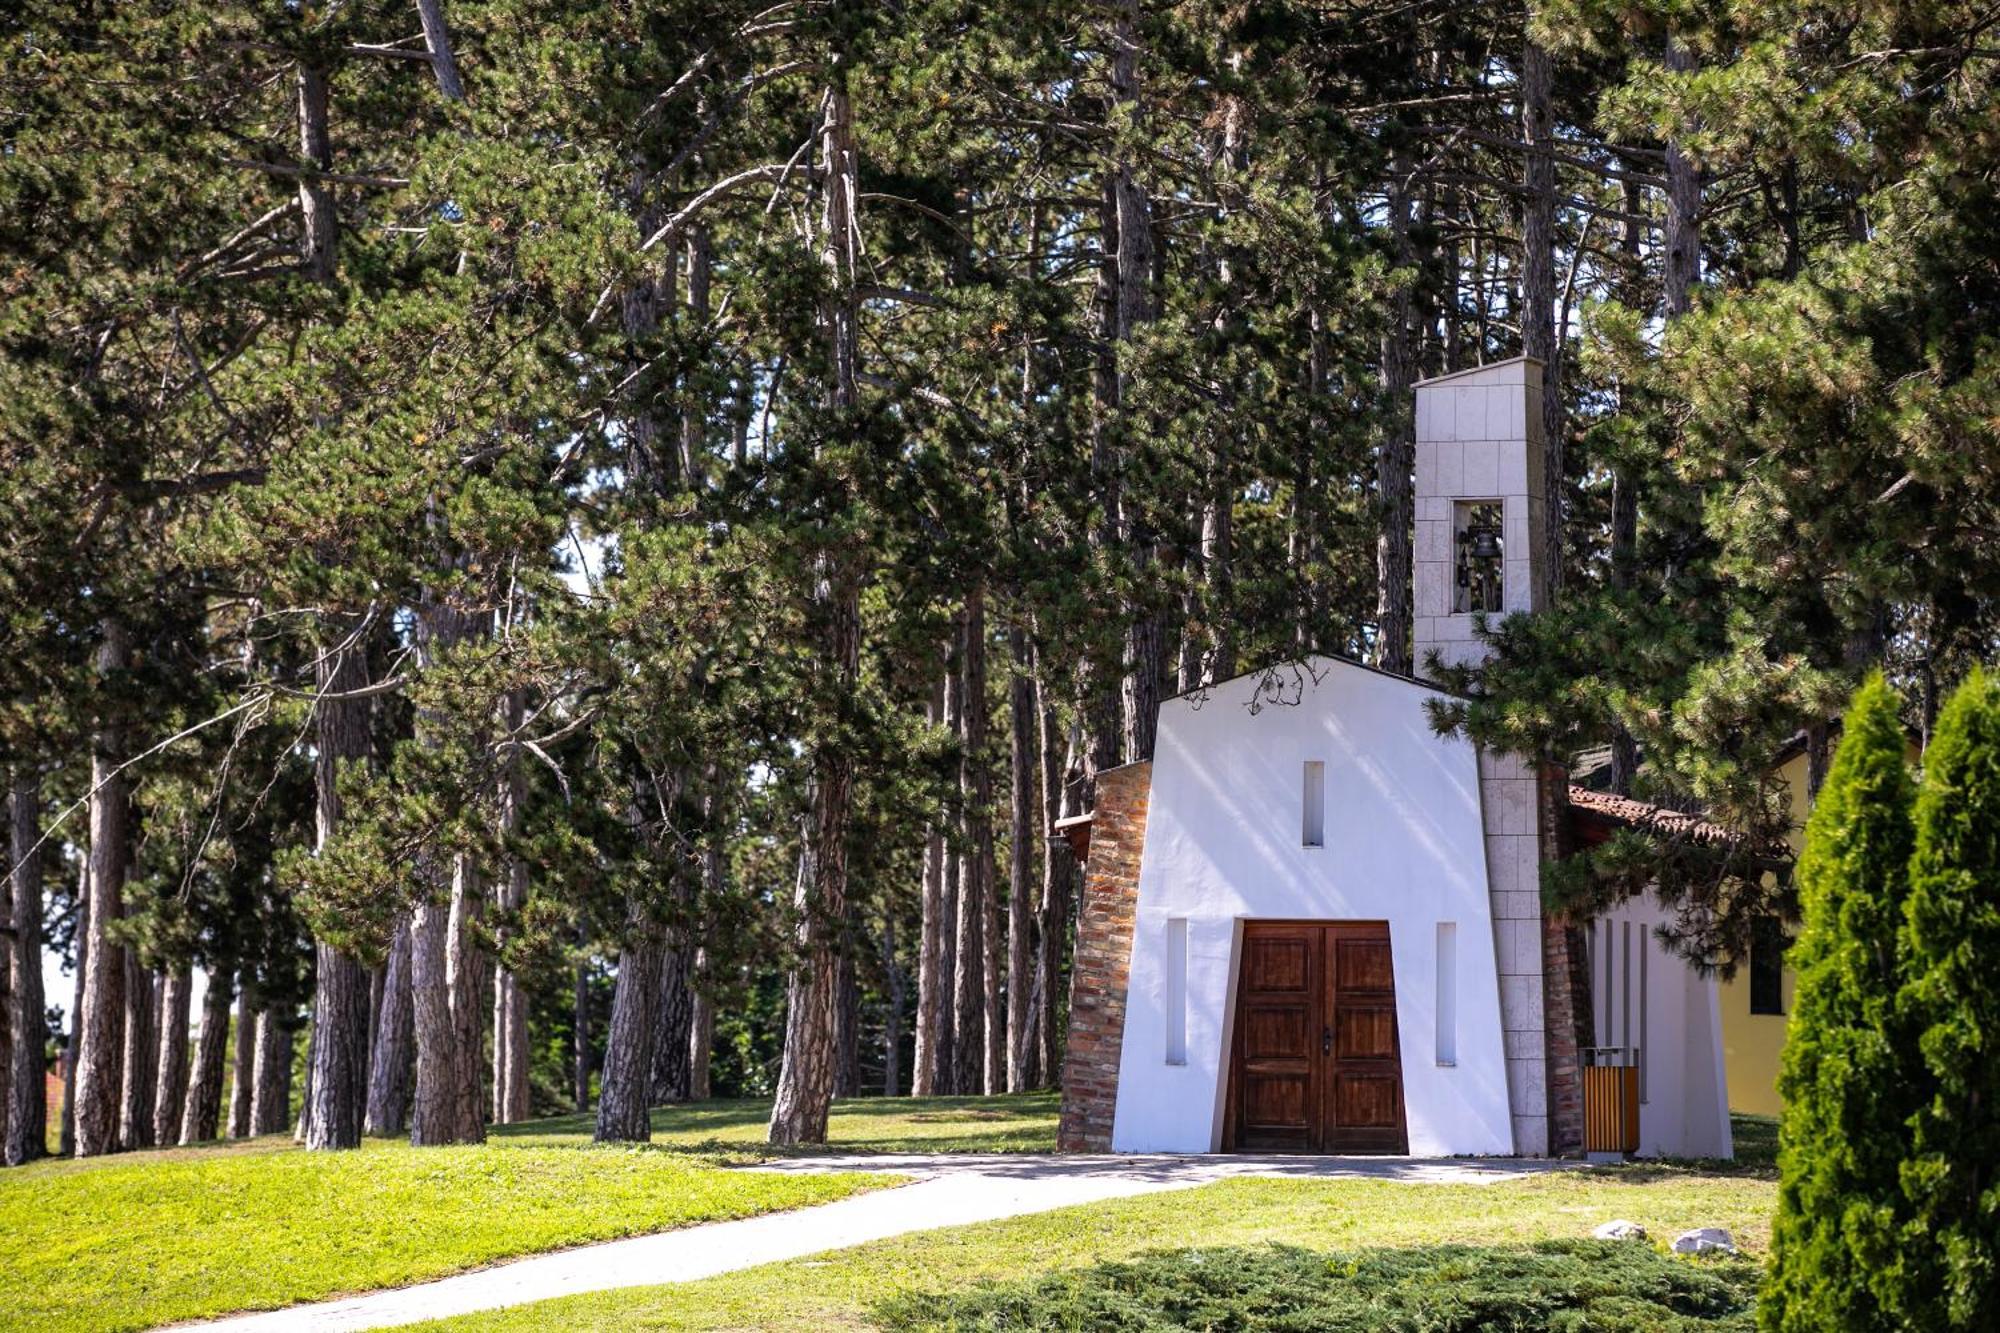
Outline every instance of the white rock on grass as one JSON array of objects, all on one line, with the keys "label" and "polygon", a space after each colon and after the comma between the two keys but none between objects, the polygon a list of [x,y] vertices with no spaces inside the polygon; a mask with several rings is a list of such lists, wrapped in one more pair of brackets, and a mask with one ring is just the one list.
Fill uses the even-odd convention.
[{"label": "white rock on grass", "polygon": [[1680,1254],[1696,1254],[1713,1253],[1734,1254],[1738,1252],[1728,1231],[1719,1228],[1703,1227],[1684,1232],[1674,1240],[1672,1247],[1673,1251]]},{"label": "white rock on grass", "polygon": [[1623,1219],[1618,1219],[1603,1224],[1594,1229],[1593,1236],[1598,1239],[1611,1240],[1633,1240],[1642,1241],[1647,1239],[1648,1233],[1642,1225]]}]

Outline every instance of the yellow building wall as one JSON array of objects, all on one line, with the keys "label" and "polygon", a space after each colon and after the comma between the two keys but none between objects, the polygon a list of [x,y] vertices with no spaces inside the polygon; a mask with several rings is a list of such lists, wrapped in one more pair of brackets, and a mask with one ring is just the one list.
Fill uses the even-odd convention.
[{"label": "yellow building wall", "polygon": [[[1747,966],[1739,968],[1733,979],[1720,983],[1719,994],[1729,1106],[1733,1112],[1776,1116],[1782,1108],[1776,1086],[1795,988],[1795,976],[1788,966],[1782,976],[1782,1015],[1751,1013],[1749,975]],[[1778,770],[1790,793],[1792,827],[1787,837],[1795,853],[1803,846],[1804,828],[1808,811],[1805,755],[1797,755]]]},{"label": "yellow building wall", "polygon": [[1731,1112],[1776,1116],[1782,1108],[1776,1086],[1794,991],[1795,977],[1788,966],[1783,972],[1783,1015],[1751,1014],[1747,968],[1741,968],[1732,980],[1720,984],[1725,1071]]}]

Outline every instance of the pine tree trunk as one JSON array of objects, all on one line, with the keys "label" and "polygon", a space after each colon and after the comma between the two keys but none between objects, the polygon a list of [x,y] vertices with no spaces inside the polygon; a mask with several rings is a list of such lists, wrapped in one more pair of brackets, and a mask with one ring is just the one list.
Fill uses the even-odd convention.
[{"label": "pine tree trunk", "polygon": [[962,683],[958,713],[961,760],[959,785],[964,832],[957,900],[953,1018],[954,1064],[950,1092],[960,1096],[978,1093],[983,1085],[985,1046],[984,1020],[986,991],[983,899],[991,884],[985,873],[991,865],[990,778],[984,782],[985,694],[983,606],[978,589],[968,592],[960,623],[959,647]]},{"label": "pine tree trunk", "polygon": [[957,961],[959,905],[968,859],[966,854],[963,800],[959,796],[948,809],[943,868],[942,974],[944,987],[940,1001],[938,1055],[939,1063],[936,1080],[936,1092],[941,1095],[953,1095],[964,1091],[959,1084],[957,1015],[958,965]]},{"label": "pine tree trunk", "polygon": [[232,991],[228,969],[217,968],[210,971],[204,1001],[201,1025],[178,1132],[178,1142],[184,1146],[216,1140],[221,1113],[227,1042],[231,1017]]},{"label": "pine tree trunk", "polygon": [[40,836],[40,789],[37,775],[24,764],[13,776],[10,804],[10,840],[13,984],[7,1013],[0,1019],[8,1027],[12,1074],[7,1102],[0,1112],[5,1131],[0,1157],[7,1165],[19,1165],[46,1155],[46,1025],[42,965],[43,878],[44,856],[35,844]]},{"label": "pine tree trunk", "polygon": [[670,930],[660,969],[660,988],[653,1020],[650,1105],[677,1104],[688,1101],[690,1085],[688,1061],[691,1050],[693,1015],[693,996],[690,984],[694,953],[683,941],[681,929]]},{"label": "pine tree trunk", "polygon": [[1035,986],[1039,1001],[1039,1059],[1044,1083],[1053,1086],[1059,1079],[1063,1063],[1063,1034],[1066,1029],[1061,974],[1069,937],[1076,868],[1068,843],[1049,832],[1061,818],[1080,812],[1076,807],[1081,783],[1070,779],[1080,776],[1076,741],[1063,735],[1054,703],[1044,679],[1038,683],[1039,725],[1044,828],[1039,933]]},{"label": "pine tree trunk", "polygon": [[[1412,304],[1408,286],[1399,286],[1391,298],[1388,322],[1381,343],[1383,407],[1377,455],[1377,664],[1387,671],[1408,674],[1423,667],[1413,661],[1412,617],[1414,420],[1410,403],[1414,378],[1414,349],[1412,345]],[[1408,181],[1412,168],[1407,152],[1392,157],[1388,204],[1390,234],[1397,267],[1407,267],[1413,262],[1410,244],[1411,204]]]},{"label": "pine tree trunk", "polygon": [[529,1043],[527,997],[518,977],[511,969],[502,966],[496,969],[494,995],[494,1061],[492,1121],[499,1124],[516,1123],[530,1118]]},{"label": "pine tree trunk", "polygon": [[711,1096],[711,1068],[715,1014],[715,1008],[711,993],[713,983],[707,949],[697,950],[693,999],[693,1012],[690,1028],[689,1083],[689,1101],[707,1101]]},{"label": "pine tree trunk", "polygon": [[171,1146],[178,1142],[187,1093],[191,1006],[191,971],[184,963],[165,975],[162,991],[156,1084],[156,1110],[152,1139],[160,1146]]},{"label": "pine tree trunk", "polygon": [[64,1084],[59,1133],[58,1155],[66,1158],[76,1154],[77,1077],[76,1073],[80,1050],[80,1017],[84,1009],[88,962],[90,893],[89,888],[89,857],[79,856],[78,880],[74,900],[78,906],[75,936],[77,943],[77,970],[73,985],[69,1027],[64,1044]]},{"label": "pine tree trunk", "polygon": [[[495,969],[494,998],[494,1064],[492,1120],[507,1125],[530,1117],[528,1001],[519,977],[504,962]],[[503,838],[517,837],[521,829],[526,788],[519,749],[511,748],[503,772],[500,796],[500,821]],[[528,895],[528,864],[510,849],[503,854],[496,905],[509,920],[526,906]],[[526,710],[519,691],[510,693],[504,703],[504,722],[510,734],[521,729]]]},{"label": "pine tree trunk", "polygon": [[[485,1141],[481,1069],[484,1055],[483,1026],[486,1019],[486,962],[475,939],[486,893],[480,870],[469,853],[437,850],[426,855],[427,895],[411,914],[412,951],[411,980],[414,1020],[416,1071],[410,1118],[411,1142],[419,1147]],[[433,594],[421,609],[418,628],[421,656],[427,665],[443,652],[489,633],[490,615],[437,600]]]},{"label": "pine tree trunk", "polygon": [[[1694,289],[1702,279],[1700,220],[1702,188],[1700,173],[1685,151],[1683,134],[1669,138],[1666,149],[1666,204],[1664,274],[1664,302],[1667,318],[1673,321],[1691,310]],[[1698,68],[1698,59],[1682,40],[1669,33],[1664,63],[1667,71],[1689,74]]]},{"label": "pine tree trunk", "polygon": [[434,78],[443,97],[451,101],[462,101],[465,95],[456,64],[442,0],[417,0],[421,29]]},{"label": "pine tree trunk", "polygon": [[250,1115],[250,1134],[260,1136],[283,1133],[290,1123],[291,1072],[294,1050],[293,1034],[290,1026],[293,1015],[278,1007],[264,1007],[258,1015],[254,1046],[255,1054]]},{"label": "pine tree trunk", "polygon": [[[315,982],[304,1117],[304,1145],[314,1150],[355,1148],[361,1141],[368,1088],[370,976],[361,959],[322,940],[315,945]],[[368,762],[372,709],[368,698],[322,698],[316,706],[316,811],[315,854],[324,856],[337,832],[342,815],[339,772]],[[368,673],[359,620],[343,617],[331,620],[329,636],[337,639],[319,658],[315,677],[321,695],[347,694],[367,687]]]},{"label": "pine tree trunk", "polygon": [[305,1146],[313,1151],[359,1147],[367,1095],[369,974],[362,962],[322,941],[315,945],[316,982],[312,1005],[313,1022],[304,1109]]},{"label": "pine tree trunk", "polygon": [[[1150,538],[1136,538],[1128,529],[1120,534],[1137,572],[1138,604],[1130,608],[1123,685],[1124,758],[1128,763],[1152,758],[1162,679],[1166,662],[1166,636],[1148,586],[1158,555]],[[1156,316],[1155,279],[1158,258],[1148,195],[1139,180],[1133,162],[1121,153],[1111,165],[1111,196],[1117,219],[1117,339],[1124,344]],[[1140,71],[1140,0],[1118,0],[1112,38],[1111,80],[1113,113],[1140,127],[1146,120]],[[1126,386],[1121,382],[1118,389],[1119,414],[1128,412]]]},{"label": "pine tree trunk", "polygon": [[1309,313],[1309,332],[1304,387],[1307,406],[1306,428],[1292,444],[1286,514],[1287,566],[1293,588],[1292,639],[1295,653],[1302,657],[1317,649],[1324,631],[1314,554],[1320,537],[1313,501],[1315,450],[1310,442],[1324,437],[1329,429],[1329,356],[1325,311],[1316,303]]},{"label": "pine tree trunk", "polygon": [[945,919],[944,914],[946,848],[941,828],[935,823],[928,828],[922,865],[920,935],[918,945],[918,996],[914,1038],[911,1096],[930,1096],[938,1093],[940,1028],[946,1012],[943,971]]},{"label": "pine tree trunk", "polygon": [[1039,746],[1039,727],[1026,631],[1017,625],[1009,633],[1014,668],[1010,681],[1010,737],[1011,753],[1010,888],[1008,910],[1007,1017],[1008,1057],[1006,1091],[1019,1093],[1031,1086],[1031,1068],[1035,1058],[1032,897],[1034,872],[1039,858],[1032,853],[1037,847],[1036,757]]},{"label": "pine tree trunk", "polygon": [[413,994],[411,985],[412,935],[408,921],[397,922],[384,967],[379,1012],[374,1026],[373,1047],[368,1064],[364,1132],[370,1136],[399,1137],[407,1128],[410,1098],[414,1082],[415,1039]]},{"label": "pine tree trunk", "polygon": [[[1620,591],[1631,587],[1635,574],[1639,512],[1638,474],[1632,467],[1626,465],[1613,468],[1609,541],[1610,581]],[[1624,182],[1624,213],[1620,246],[1621,270],[1619,299],[1634,311],[1645,311],[1645,267],[1642,254],[1644,197],[1640,183],[1629,179]],[[1607,785],[1613,793],[1631,795],[1640,760],[1636,739],[1623,724],[1613,720],[1611,736],[1611,763]],[[1629,386],[1621,382],[1617,387],[1619,415],[1633,414],[1639,409]]]},{"label": "pine tree trunk", "polygon": [[258,1011],[252,972],[247,967],[243,970],[238,999],[228,1124],[228,1136],[233,1139],[248,1138],[252,1131],[255,1078],[254,1063],[257,1044]]},{"label": "pine tree trunk", "polygon": [[416,1075],[410,1118],[411,1142],[418,1146],[481,1142],[485,1139],[478,1061],[482,1053],[478,1041],[481,1008],[470,972],[477,964],[470,935],[481,892],[468,856],[454,855],[446,899],[418,904],[411,921],[412,950],[411,977]]},{"label": "pine tree trunk", "polygon": [[[591,1038],[590,965],[588,957],[580,953],[574,971],[572,1054],[573,1097],[576,1113],[581,1114],[590,1111]],[[584,934],[583,928],[579,926],[579,937]]]},{"label": "pine tree trunk", "polygon": [[607,1032],[594,1139],[599,1142],[650,1142],[649,1094],[651,1085],[653,1039],[666,947],[660,928],[636,923],[628,928],[632,940],[620,953],[611,1019]]},{"label": "pine tree trunk", "polygon": [[[90,1157],[115,1151],[119,1145],[125,1015],[126,952],[111,939],[112,925],[123,916],[123,889],[130,860],[127,782],[117,767],[125,758],[122,731],[102,725],[93,737],[89,807],[88,921],[81,972],[82,995],[75,1018],[77,1043],[74,1131],[76,1156]],[[94,668],[101,679],[126,670],[130,641],[123,623],[109,618],[102,623]]]},{"label": "pine tree trunk", "polygon": [[[338,244],[338,221],[330,184],[317,174],[301,173],[298,179],[301,248],[300,271],[310,281],[329,282],[333,278]],[[296,72],[296,122],[301,160],[323,172],[333,167],[329,117],[329,82],[325,69],[301,62]]]},{"label": "pine tree trunk", "polygon": [[834,1099],[857,1097],[861,1091],[860,1032],[862,1019],[860,990],[853,957],[847,948],[842,948],[836,970]]},{"label": "pine tree trunk", "polygon": [[1522,286],[1523,352],[1543,362],[1542,426],[1544,542],[1539,562],[1542,606],[1552,606],[1562,578],[1565,441],[1562,414],[1560,340],[1562,331],[1556,328],[1556,174],[1550,101],[1553,79],[1552,60],[1546,48],[1531,38],[1524,47],[1521,77],[1521,118],[1525,145]]},{"label": "pine tree trunk", "polygon": [[[1006,1090],[1007,1074],[1007,998],[1003,990],[1003,947],[996,862],[989,860],[985,873],[985,887],[981,901],[981,935],[985,984],[982,991],[984,1046],[982,1090],[985,1095],[996,1095]],[[989,858],[993,853],[990,812],[986,823]]]},{"label": "pine tree trunk", "polygon": [[312,1042],[313,1010],[314,1001],[309,999],[305,1025],[307,1037],[306,1057],[304,1063],[304,1081],[298,1101],[299,1109],[294,1125],[292,1137],[294,1142],[301,1145],[306,1143],[314,1105],[313,1093],[314,1075]]},{"label": "pine tree trunk", "polygon": [[899,1095],[901,1087],[901,1045],[907,986],[905,969],[897,956],[896,935],[893,920],[885,920],[882,930],[881,944],[885,986],[883,1037],[883,1095],[892,1097]]},{"label": "pine tree trunk", "polygon": [[126,997],[121,1079],[123,1092],[120,1117],[120,1145],[127,1150],[153,1147],[154,1139],[159,1041],[160,975],[148,969],[135,950],[124,949]]},{"label": "pine tree trunk", "polygon": [[[1123,469],[1117,348],[1120,336],[1119,217],[1112,171],[1105,172],[1099,203],[1100,250],[1093,295],[1094,347],[1091,425],[1091,474],[1101,518],[1089,533],[1095,559],[1100,568],[1118,560],[1125,539]],[[1121,764],[1125,727],[1121,661],[1110,662],[1102,644],[1093,644],[1084,665],[1084,718],[1089,731],[1092,774]],[[1105,608],[1123,616],[1127,607]]]},{"label": "pine tree trunk", "polygon": [[[797,916],[797,957],[789,976],[783,1061],[768,1133],[769,1142],[782,1146],[825,1143],[834,1076],[835,933],[846,912],[846,840],[852,793],[853,761],[837,741],[827,741],[815,756],[808,828],[795,897]],[[828,654],[844,698],[850,696],[859,672],[860,621],[859,584],[839,556],[825,556],[818,600],[826,630]],[[845,144],[848,136],[844,114],[829,118],[839,129],[836,141]],[[852,154],[848,149],[828,156],[837,161]],[[844,93],[834,97],[844,105]]]},{"label": "pine tree trunk", "polygon": [[[825,1143],[833,1079],[834,946],[847,911],[847,840],[851,808],[854,761],[842,737],[817,740],[812,758],[811,798],[802,872],[797,888],[797,957],[790,976],[783,1060],[768,1138],[776,1146]],[[859,307],[855,284],[860,223],[854,209],[861,194],[852,105],[844,85],[825,89],[820,134],[820,263],[829,276],[819,315],[831,376],[827,407],[838,418],[858,408]],[[846,709],[855,695],[860,673],[862,567],[860,553],[848,548],[849,538],[836,534],[817,556],[811,620],[823,654],[827,707]]]},{"label": "pine tree trunk", "polygon": [[[947,962],[947,937],[955,926],[947,902],[948,853],[943,811],[928,828],[922,867],[920,934],[918,945],[918,1002],[913,1056],[912,1091],[914,1097],[940,1094],[949,1078],[949,1060],[946,1028],[950,1020],[952,984]],[[954,726],[950,710],[956,654],[948,645],[945,653],[946,669],[937,679],[926,710],[932,726]]]},{"label": "pine tree trunk", "polygon": [[979,1088],[988,1096],[1002,1091],[1006,1084],[1006,1010],[1002,991],[997,864],[994,836],[993,769],[989,729],[987,632],[984,589],[976,586],[968,593],[966,623],[967,756],[974,761],[967,787],[973,816],[971,849],[979,886],[978,901],[979,990],[981,1044]]}]

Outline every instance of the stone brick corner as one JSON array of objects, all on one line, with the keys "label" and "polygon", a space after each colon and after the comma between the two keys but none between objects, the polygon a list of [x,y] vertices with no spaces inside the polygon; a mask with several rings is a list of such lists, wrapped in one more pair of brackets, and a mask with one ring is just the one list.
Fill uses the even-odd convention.
[{"label": "stone brick corner", "polygon": [[1135,913],[1151,786],[1151,763],[1142,761],[1098,774],[1076,937],[1058,1145],[1063,1152],[1106,1152],[1110,1150],[1125,1016]]}]

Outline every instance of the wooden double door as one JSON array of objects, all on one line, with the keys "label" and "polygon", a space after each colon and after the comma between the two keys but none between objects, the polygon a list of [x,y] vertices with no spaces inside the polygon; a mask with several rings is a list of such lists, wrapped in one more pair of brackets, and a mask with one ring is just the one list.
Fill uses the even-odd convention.
[{"label": "wooden double door", "polygon": [[1406,1153],[1407,1142],[1389,930],[1386,922],[1256,922],[1245,922],[1224,1133],[1226,1150],[1314,1153]]}]

